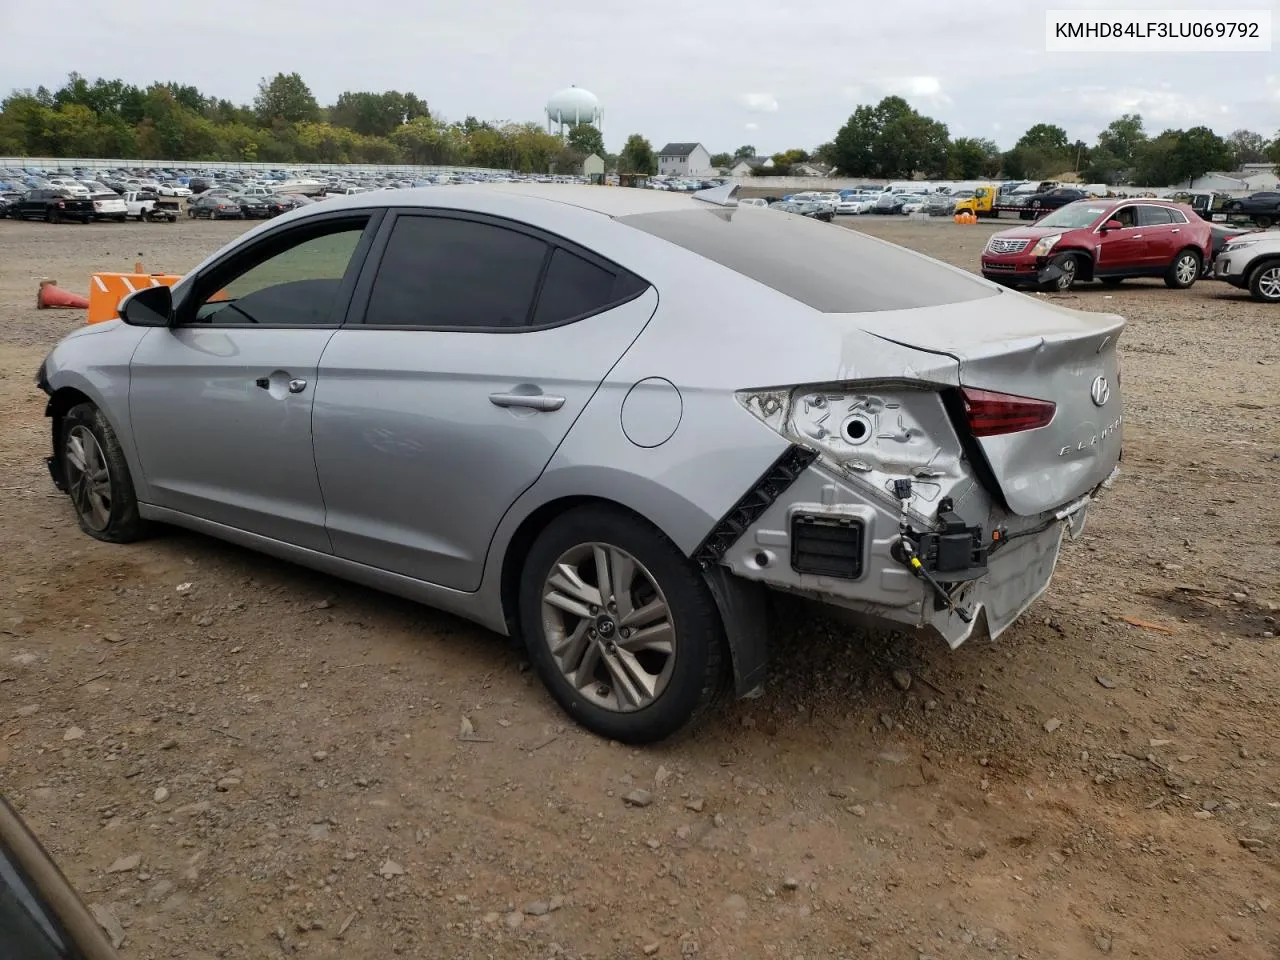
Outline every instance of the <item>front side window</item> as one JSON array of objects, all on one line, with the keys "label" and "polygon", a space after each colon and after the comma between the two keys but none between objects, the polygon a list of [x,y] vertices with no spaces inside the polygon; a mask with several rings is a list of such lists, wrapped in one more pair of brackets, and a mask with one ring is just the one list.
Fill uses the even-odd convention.
[{"label": "front side window", "polygon": [[409,326],[455,329],[496,329],[525,326],[528,322],[549,249],[548,243],[536,237],[489,223],[441,216],[399,216],[377,270],[365,318],[366,325]]},{"label": "front side window", "polygon": [[334,302],[366,226],[368,217],[355,221],[348,220],[316,223],[261,242],[242,260],[238,258],[212,270],[209,275],[197,281],[195,323],[207,324],[283,326],[334,326],[342,320],[333,313]]}]

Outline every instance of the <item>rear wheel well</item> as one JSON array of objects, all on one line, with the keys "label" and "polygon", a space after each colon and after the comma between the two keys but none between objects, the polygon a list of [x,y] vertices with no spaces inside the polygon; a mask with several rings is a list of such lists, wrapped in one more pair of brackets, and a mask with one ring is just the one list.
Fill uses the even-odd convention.
[{"label": "rear wheel well", "polygon": [[554,500],[541,506],[523,520],[508,543],[503,560],[500,582],[500,594],[504,619],[511,637],[519,637],[519,599],[521,574],[525,560],[535,540],[556,518],[573,509],[590,504],[596,504],[626,511],[641,521],[652,526],[652,522],[632,509],[607,498],[592,496],[571,496]]}]

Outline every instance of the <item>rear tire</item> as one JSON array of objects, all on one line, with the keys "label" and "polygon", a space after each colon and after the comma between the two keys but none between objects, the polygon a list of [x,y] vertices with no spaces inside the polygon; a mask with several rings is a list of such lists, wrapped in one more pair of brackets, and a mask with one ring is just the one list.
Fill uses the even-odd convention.
[{"label": "rear tire", "polygon": [[1280,261],[1272,261],[1263,264],[1254,270],[1250,278],[1249,289],[1252,297],[1256,300],[1268,303],[1280,303]]},{"label": "rear tire", "polygon": [[[531,661],[553,697],[571,717],[599,736],[634,745],[659,741],[686,727],[709,707],[725,687],[728,662],[723,628],[717,607],[698,569],[660,532],[636,516],[611,506],[587,505],[560,515],[538,536],[523,563],[519,599],[520,627]],[[600,592],[598,571],[603,555],[607,578],[616,588]]]},{"label": "rear tire", "polygon": [[59,456],[65,484],[82,531],[96,539],[113,543],[129,543],[139,539],[146,534],[146,523],[140,518],[137,499],[128,466],[116,433],[98,408],[90,402],[72,407],[61,421],[59,435]]},{"label": "rear tire", "polygon": [[1267,229],[1272,225],[1273,221],[1272,217],[1264,215],[1262,216],[1255,217],[1255,221],[1258,227],[1263,229]]},{"label": "rear tire", "polygon": [[1202,273],[1202,258],[1197,251],[1190,249],[1184,249],[1177,254],[1167,270],[1164,279],[1165,285],[1172,289],[1187,289],[1193,286]]}]

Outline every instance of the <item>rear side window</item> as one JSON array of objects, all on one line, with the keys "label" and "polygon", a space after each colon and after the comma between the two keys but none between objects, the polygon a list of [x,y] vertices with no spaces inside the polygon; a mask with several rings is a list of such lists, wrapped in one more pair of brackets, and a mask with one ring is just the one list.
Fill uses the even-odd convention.
[{"label": "rear side window", "polygon": [[1148,226],[1167,225],[1172,222],[1169,209],[1152,205],[1143,205],[1138,208],[1139,212],[1138,217],[1140,226]]},{"label": "rear side window", "polygon": [[515,327],[527,324],[549,247],[542,239],[487,223],[436,216],[399,216],[396,221],[371,291],[364,323],[372,325],[441,327],[458,329]]},{"label": "rear side window", "polygon": [[533,319],[534,326],[562,323],[601,311],[628,299],[644,287],[643,282],[624,271],[613,271],[562,248],[555,248],[539,296]]},{"label": "rear side window", "polygon": [[670,211],[621,216],[619,222],[675,244],[767,286],[818,311],[829,313],[856,313],[920,308],[976,300],[998,295],[999,290],[980,279],[894,245],[880,242],[853,230],[794,215],[748,207],[731,209]]}]

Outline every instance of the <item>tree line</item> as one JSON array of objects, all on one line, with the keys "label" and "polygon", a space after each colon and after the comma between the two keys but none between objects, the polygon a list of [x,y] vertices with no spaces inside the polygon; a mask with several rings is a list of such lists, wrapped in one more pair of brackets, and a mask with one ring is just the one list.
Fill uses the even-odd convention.
[{"label": "tree line", "polygon": [[351,91],[342,93],[333,104],[322,107],[299,73],[281,74],[262,80],[252,104],[242,106],[179,83],[156,83],[143,87],[101,78],[91,81],[74,72],[60,89],[17,90],[0,103],[0,155],[82,158],[151,158],[178,161],[348,164],[352,163],[475,166],[531,172],[575,169],[592,152],[605,156],[600,130],[585,124],[572,129],[566,137],[549,134],[536,122],[490,122],[471,117],[452,123],[433,115],[426,101],[414,93]]},{"label": "tree line", "polygon": [[[1110,123],[1092,144],[1070,139],[1063,127],[1039,122],[1028,129],[1009,150],[1003,150],[991,139],[967,137],[951,138],[946,124],[919,113],[900,97],[890,96],[873,105],[859,105],[831,141],[810,152],[800,149],[774,154],[771,168],[755,170],[758,175],[785,175],[796,163],[814,160],[834,166],[845,176],[885,179],[909,179],[918,174],[935,179],[970,180],[984,178],[1039,179],[1074,173],[1087,182],[1149,186],[1167,186],[1211,172],[1237,170],[1241,164],[1270,162],[1280,169],[1280,132],[1272,139],[1243,128],[1223,138],[1206,126],[1165,130],[1153,136],[1147,132],[1140,114],[1125,114]],[[743,146],[734,155],[720,154],[712,158],[727,165],[755,152],[753,146]]]},{"label": "tree line", "polygon": [[[617,155],[607,154],[599,129],[579,124],[563,136],[548,133],[536,122],[447,121],[432,113],[426,101],[414,93],[349,91],[323,107],[297,72],[262,79],[252,104],[240,105],[179,83],[154,83],[145,87],[72,73],[60,88],[15,91],[0,103],[0,155],[99,158],[150,158],[189,162],[348,163],[474,166],[532,172],[577,170],[585,157],[595,152],[619,172],[655,173],[658,165],[651,143],[642,134],[632,134]],[[950,137],[946,124],[919,113],[900,97],[890,96],[873,105],[859,105],[832,140],[811,150],[796,148],[773,154],[771,167],[755,169],[758,175],[785,175],[801,162],[823,162],[849,177],[908,179],[916,175],[964,180],[984,178],[1041,179],[1075,172],[1086,182],[1164,186],[1245,163],[1270,162],[1280,167],[1280,132],[1272,139],[1242,128],[1223,138],[1205,125],[1148,134],[1140,114],[1125,114],[1108,125],[1092,144],[1070,139],[1061,126],[1036,123],[1007,151],[988,138]],[[727,169],[742,158],[756,158],[756,148],[750,144],[711,157],[713,165]]]}]

